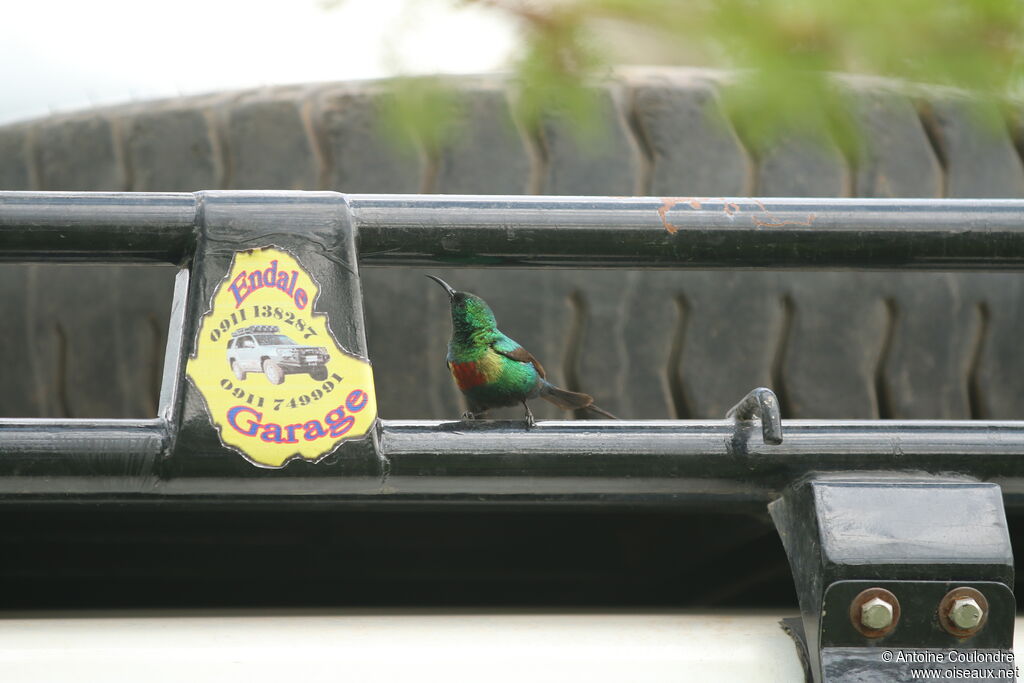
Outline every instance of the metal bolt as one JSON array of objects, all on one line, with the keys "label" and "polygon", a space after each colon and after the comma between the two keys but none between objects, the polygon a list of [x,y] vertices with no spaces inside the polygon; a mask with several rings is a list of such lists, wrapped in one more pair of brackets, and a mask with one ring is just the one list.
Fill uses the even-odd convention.
[{"label": "metal bolt", "polygon": [[864,603],[861,608],[861,622],[864,627],[874,630],[880,630],[888,628],[893,622],[894,614],[893,606],[888,602],[880,598],[876,597]]},{"label": "metal bolt", "polygon": [[900,619],[901,613],[900,601],[891,591],[877,586],[863,590],[851,601],[849,609],[849,618],[854,629],[865,637],[873,639],[885,637],[895,629]]},{"label": "metal bolt", "polygon": [[949,618],[951,622],[961,629],[968,630],[974,629],[982,622],[984,615],[984,611],[974,598],[967,597],[954,600],[949,612]]},{"label": "metal bolt", "polygon": [[945,631],[959,638],[970,638],[983,628],[988,618],[989,603],[984,594],[972,587],[962,586],[949,591],[942,599],[939,605],[938,613],[939,623]]}]

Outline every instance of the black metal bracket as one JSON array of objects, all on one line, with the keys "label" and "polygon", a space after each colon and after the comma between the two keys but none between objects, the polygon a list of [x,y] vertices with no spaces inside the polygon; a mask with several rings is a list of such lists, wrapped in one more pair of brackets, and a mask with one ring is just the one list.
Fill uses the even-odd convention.
[{"label": "black metal bracket", "polygon": [[[196,218],[195,252],[191,264],[192,276],[187,298],[187,310],[178,355],[181,366],[197,345],[197,333],[219,283],[225,278],[236,254],[244,250],[273,246],[294,255],[320,288],[319,298],[306,304],[335,323],[330,330],[345,350],[360,357],[367,356],[354,227],[343,197],[335,193],[206,192],[199,194],[200,205]],[[187,482],[194,477],[208,477],[212,471],[232,471],[234,476],[252,475],[253,467],[235,453],[227,452],[217,435],[202,394],[179,368],[177,375],[164,381],[176,386],[177,402],[169,409],[168,422],[176,432],[172,447],[158,465],[159,477]],[[372,437],[340,443],[330,458],[332,474],[347,474],[350,482],[366,488],[365,472],[375,472],[379,465]],[[291,470],[316,469],[310,462],[288,461]]]},{"label": "black metal bracket", "polygon": [[917,680],[910,673],[916,669],[937,669],[939,678],[964,676],[980,680],[1005,680],[998,671],[1013,667],[1012,656],[1015,604],[1011,588],[1014,576],[1013,558],[1000,489],[995,484],[925,475],[913,476],[897,472],[853,475],[820,475],[793,486],[768,507],[789,557],[801,608],[801,621],[786,625],[803,650],[813,681],[827,683],[870,680],[894,681]]}]

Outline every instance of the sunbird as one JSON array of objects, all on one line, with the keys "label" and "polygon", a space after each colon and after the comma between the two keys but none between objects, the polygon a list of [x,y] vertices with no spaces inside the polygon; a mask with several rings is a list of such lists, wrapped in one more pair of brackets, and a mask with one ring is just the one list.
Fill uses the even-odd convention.
[{"label": "sunbird", "polygon": [[586,409],[615,420],[613,415],[595,405],[591,395],[565,390],[550,383],[540,362],[518,343],[501,332],[491,309],[483,299],[471,293],[457,291],[438,277],[426,275],[445,289],[449,297],[454,332],[448,346],[446,361],[455,383],[467,399],[469,409],[463,416],[464,420],[484,418],[488,409],[523,404],[527,428],[535,426],[535,420],[526,400],[540,397],[563,409]]}]

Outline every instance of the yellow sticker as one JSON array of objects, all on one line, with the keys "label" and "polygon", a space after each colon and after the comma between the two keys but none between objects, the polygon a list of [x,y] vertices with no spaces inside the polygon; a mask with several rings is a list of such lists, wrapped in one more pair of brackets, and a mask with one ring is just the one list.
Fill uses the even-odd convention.
[{"label": "yellow sticker", "polygon": [[376,419],[376,406],[370,362],[346,351],[337,343],[325,314],[314,311],[320,288],[294,256],[275,246],[235,253],[229,272],[214,292],[210,309],[201,320],[193,356],[189,358],[187,374],[205,400],[206,407],[224,445],[235,449],[256,465],[278,469],[296,457],[315,462],[333,451],[342,441],[365,436]]}]

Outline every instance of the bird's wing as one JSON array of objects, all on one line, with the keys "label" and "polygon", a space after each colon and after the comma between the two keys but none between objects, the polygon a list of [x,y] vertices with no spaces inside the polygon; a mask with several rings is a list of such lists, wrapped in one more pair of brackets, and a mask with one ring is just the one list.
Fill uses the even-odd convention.
[{"label": "bird's wing", "polygon": [[541,378],[545,378],[546,374],[544,369],[537,359],[532,356],[528,351],[516,342],[506,336],[500,335],[490,346],[498,353],[513,360],[524,363],[530,363],[534,366]]}]

